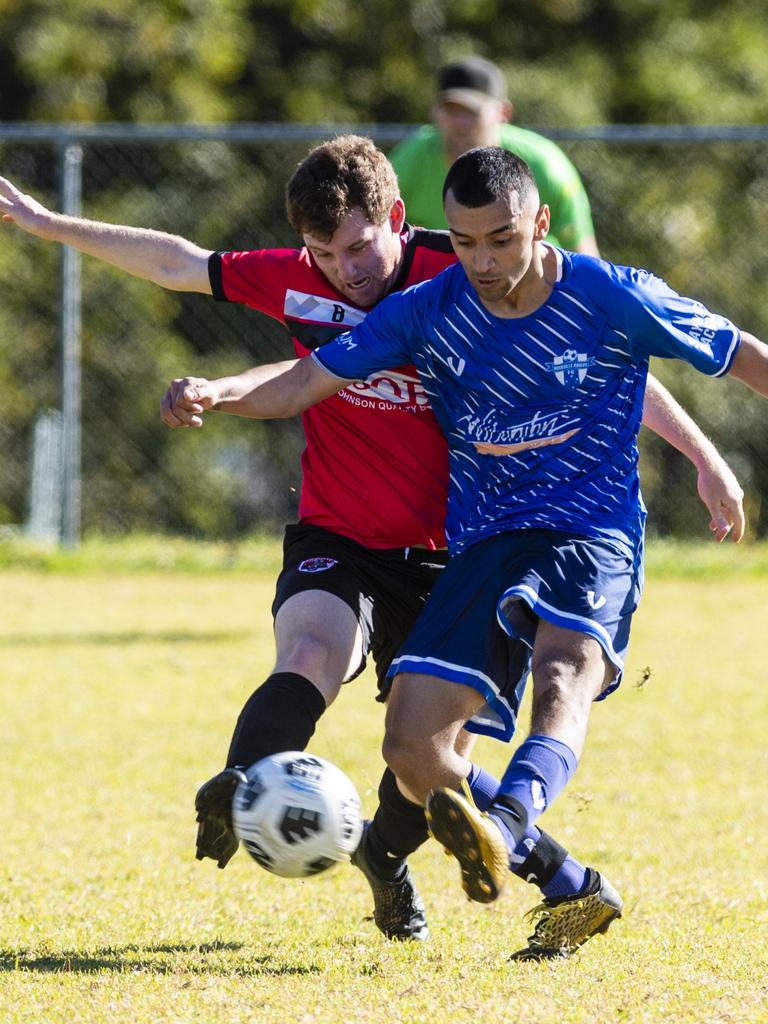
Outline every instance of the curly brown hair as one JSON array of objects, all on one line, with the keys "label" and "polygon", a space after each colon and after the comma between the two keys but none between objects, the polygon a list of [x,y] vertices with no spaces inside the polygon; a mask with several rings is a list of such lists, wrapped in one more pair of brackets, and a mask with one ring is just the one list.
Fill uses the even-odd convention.
[{"label": "curly brown hair", "polygon": [[289,223],[299,235],[308,233],[322,239],[330,239],[346,216],[354,209],[360,209],[369,222],[376,225],[383,224],[399,194],[397,177],[385,154],[367,138],[354,135],[345,135],[313,148],[297,167],[286,187],[286,210]]}]

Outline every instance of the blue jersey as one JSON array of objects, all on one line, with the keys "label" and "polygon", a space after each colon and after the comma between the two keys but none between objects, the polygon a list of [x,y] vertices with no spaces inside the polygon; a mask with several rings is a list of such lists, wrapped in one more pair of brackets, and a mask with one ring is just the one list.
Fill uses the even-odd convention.
[{"label": "blue jersey", "polygon": [[736,326],[696,301],[676,294],[664,281],[640,269],[620,267],[596,258],[556,250],[560,272],[548,300],[530,315],[512,319],[496,317],[484,308],[460,265],[381,302],[357,328],[312,353],[322,367],[342,379],[364,379],[378,369],[413,362],[449,443],[450,469],[447,536],[453,554],[487,536],[510,530],[542,528],[614,539],[637,551],[646,515],[639,490],[637,436],[640,427],[649,356],[682,358],[707,375],[720,376],[728,372],[741,339]]}]

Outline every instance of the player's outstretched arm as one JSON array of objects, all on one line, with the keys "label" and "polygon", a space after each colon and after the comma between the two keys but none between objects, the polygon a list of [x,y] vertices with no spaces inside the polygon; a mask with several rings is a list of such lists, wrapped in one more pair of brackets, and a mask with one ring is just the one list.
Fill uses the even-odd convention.
[{"label": "player's outstretched arm", "polygon": [[694,421],[657,379],[649,374],[644,406],[643,424],[655,432],[689,459],[697,471],[697,493],[711,515],[709,526],[716,541],[721,542],[731,531],[734,542],[742,540],[745,527],[743,503],[743,491],[732,471],[713,444]]},{"label": "player's outstretched arm", "polygon": [[299,359],[254,367],[240,374],[211,380],[197,377],[178,378],[171,382],[161,401],[161,419],[170,427],[202,427],[204,413],[215,410],[253,419],[288,418],[337,392],[345,383],[321,368],[309,356]]},{"label": "player's outstretched arm", "polygon": [[0,177],[0,212],[3,221],[16,224],[21,230],[44,240],[62,243],[117,267],[135,276],[149,280],[168,289],[212,294],[208,273],[208,258],[212,253],[181,237],[154,230],[115,225],[66,216],[49,210],[30,196],[23,194],[7,179]]},{"label": "player's outstretched arm", "polygon": [[742,332],[741,341],[730,370],[729,375],[741,381],[754,391],[764,397],[768,399],[768,346],[753,335]]}]

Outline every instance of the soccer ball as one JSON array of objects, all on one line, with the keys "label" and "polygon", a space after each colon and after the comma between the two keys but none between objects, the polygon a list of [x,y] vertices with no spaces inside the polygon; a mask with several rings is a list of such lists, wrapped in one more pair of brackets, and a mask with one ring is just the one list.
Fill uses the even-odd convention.
[{"label": "soccer ball", "polygon": [[292,751],[269,756],[252,765],[245,773],[247,781],[239,784],[233,797],[232,822],[235,834],[252,858],[270,872],[285,877],[303,877],[320,873],[338,862],[348,860],[356,848],[362,832],[359,797],[350,779],[337,767],[325,759],[302,752]]}]

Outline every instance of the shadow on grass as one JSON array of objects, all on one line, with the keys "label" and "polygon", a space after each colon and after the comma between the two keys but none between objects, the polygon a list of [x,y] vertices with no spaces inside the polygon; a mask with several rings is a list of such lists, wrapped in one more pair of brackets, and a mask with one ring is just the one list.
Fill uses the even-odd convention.
[{"label": "shadow on grass", "polygon": [[249,630],[222,630],[210,632],[184,631],[89,633],[41,633],[0,636],[0,647],[27,646],[53,646],[58,647],[87,645],[129,645],[143,643],[160,643],[164,644],[187,643],[216,643],[242,640],[252,635]]},{"label": "shadow on grass", "polygon": [[0,972],[97,974],[111,972],[124,974],[137,973],[191,975],[279,976],[317,974],[321,973],[320,966],[284,963],[267,954],[235,962],[213,954],[223,954],[241,951],[243,943],[214,942],[199,944],[162,944],[145,946],[135,945],[99,948],[91,952],[74,952],[65,951],[54,953],[0,949]]}]

